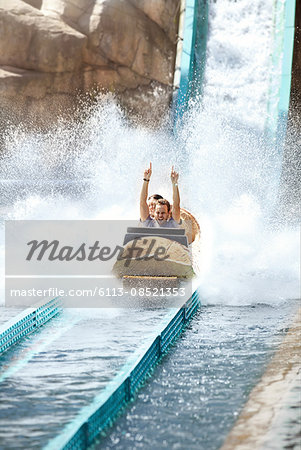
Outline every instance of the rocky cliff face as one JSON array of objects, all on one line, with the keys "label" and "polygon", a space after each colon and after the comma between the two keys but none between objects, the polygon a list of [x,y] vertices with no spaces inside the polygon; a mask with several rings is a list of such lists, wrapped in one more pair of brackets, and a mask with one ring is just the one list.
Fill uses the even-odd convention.
[{"label": "rocky cliff face", "polygon": [[85,93],[101,89],[115,93],[121,104],[134,116],[140,116],[145,121],[153,118],[155,110],[157,118],[162,116],[170,101],[174,68],[179,0],[25,0],[0,0],[0,106],[2,110],[13,109],[17,116],[24,114],[36,122],[53,120],[60,114],[69,114],[77,103],[79,93]]}]

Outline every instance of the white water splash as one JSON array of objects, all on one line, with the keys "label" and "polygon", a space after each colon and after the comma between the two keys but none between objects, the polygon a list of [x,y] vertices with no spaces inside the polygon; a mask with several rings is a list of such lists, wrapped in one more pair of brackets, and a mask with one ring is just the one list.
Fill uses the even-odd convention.
[{"label": "white water splash", "polygon": [[228,0],[211,1],[209,7],[209,26],[204,94],[204,104],[218,105],[218,112],[223,114],[231,120],[243,126],[247,125],[263,131],[266,119],[269,93],[270,75],[272,68],[272,56],[274,36],[273,29],[274,0],[258,0],[254,1],[244,0],[233,1]]},{"label": "white water splash", "polygon": [[[182,205],[192,211],[200,222],[202,230],[202,247],[200,257],[201,296],[204,303],[240,305],[261,302],[273,303],[298,296],[298,244],[296,231],[284,228],[276,228],[269,225],[270,212],[278,191],[274,183],[274,173],[278,162],[272,163],[274,156],[270,154],[270,149],[262,147],[254,133],[238,130],[213,117],[211,113],[197,108],[191,111],[176,139],[167,130],[153,132],[130,127],[113,103],[96,108],[80,127],[55,130],[46,135],[38,134],[30,137],[32,147],[51,150],[51,165],[34,151],[31,155],[31,179],[37,180],[41,172],[45,183],[31,189],[28,184],[24,193],[14,191],[6,210],[6,219],[134,219],[138,217],[138,201],[144,167],[152,160],[154,173],[150,185],[150,192],[158,192],[171,199],[171,188],[169,179],[170,165],[175,164],[181,172],[180,185]],[[61,175],[62,148],[78,149],[68,155],[68,172],[73,184],[57,185],[54,180]],[[14,142],[14,164],[21,164],[16,168],[21,172],[24,159],[23,149],[27,139],[26,133],[17,143],[7,135],[7,143]],[[12,160],[8,158],[2,167],[10,166]],[[51,142],[57,143],[62,136],[61,149]],[[73,194],[74,186],[81,186],[80,191]],[[26,158],[30,157],[30,149],[28,145]],[[93,139],[86,143],[92,133]]]}]

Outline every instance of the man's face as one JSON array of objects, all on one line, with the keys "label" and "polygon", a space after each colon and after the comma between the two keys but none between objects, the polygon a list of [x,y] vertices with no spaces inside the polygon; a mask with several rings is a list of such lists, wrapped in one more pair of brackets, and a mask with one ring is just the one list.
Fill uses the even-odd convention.
[{"label": "man's face", "polygon": [[163,205],[157,204],[155,210],[155,219],[161,221],[167,220],[169,217],[169,213],[167,205]]},{"label": "man's face", "polygon": [[149,210],[149,212],[150,216],[154,216],[155,215],[155,211],[157,203],[157,200],[156,200],[152,198],[147,201],[147,202]]}]

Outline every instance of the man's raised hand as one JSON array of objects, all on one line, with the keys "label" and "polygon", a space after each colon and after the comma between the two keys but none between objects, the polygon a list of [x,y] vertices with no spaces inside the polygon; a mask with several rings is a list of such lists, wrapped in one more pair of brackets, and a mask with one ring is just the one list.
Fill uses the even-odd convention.
[{"label": "man's raised hand", "polygon": [[144,172],[144,179],[149,181],[151,177],[152,173],[152,164],[150,161],[150,165],[149,168],[145,169]]},{"label": "man's raised hand", "polygon": [[174,166],[172,166],[171,173],[171,180],[173,184],[176,184],[178,182],[179,174],[180,173],[178,173],[174,170]]}]

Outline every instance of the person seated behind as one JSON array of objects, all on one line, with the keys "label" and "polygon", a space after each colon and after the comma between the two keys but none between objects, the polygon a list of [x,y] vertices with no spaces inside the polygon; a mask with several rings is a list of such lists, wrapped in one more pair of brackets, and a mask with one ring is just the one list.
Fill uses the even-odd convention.
[{"label": "person seated behind", "polygon": [[173,207],[170,217],[170,203],[165,199],[159,199],[157,202],[154,214],[154,218],[150,217],[148,206],[146,202],[149,181],[152,173],[152,166],[150,162],[150,168],[145,170],[144,175],[144,182],[141,193],[140,200],[140,221],[142,226],[149,227],[163,227],[178,228],[181,222],[180,213],[180,199],[178,187],[178,181],[179,175],[172,166],[171,178],[173,189]]}]

